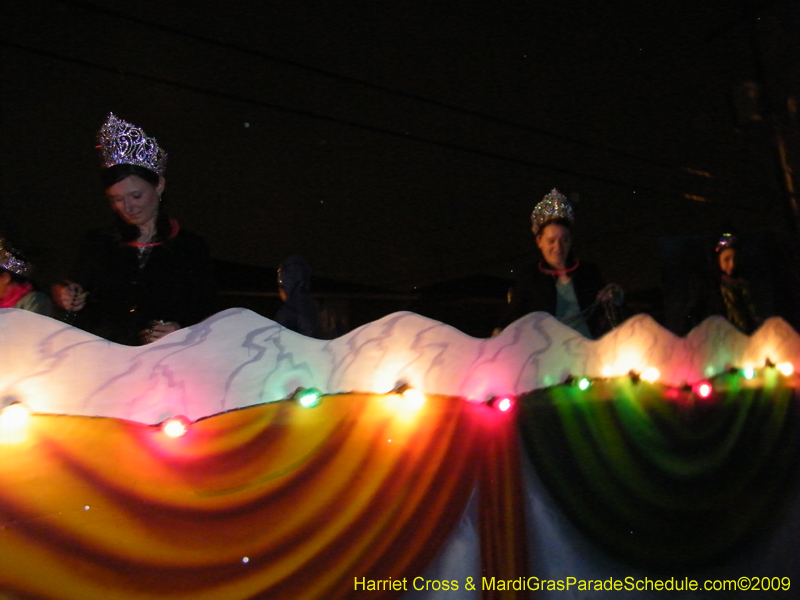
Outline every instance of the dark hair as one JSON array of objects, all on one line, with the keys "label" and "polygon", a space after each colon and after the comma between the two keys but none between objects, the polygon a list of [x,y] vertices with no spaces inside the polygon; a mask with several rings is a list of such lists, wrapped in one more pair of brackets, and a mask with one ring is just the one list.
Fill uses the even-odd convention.
[{"label": "dark hair", "polygon": [[154,186],[158,185],[160,179],[158,174],[146,168],[131,164],[117,164],[103,170],[101,174],[104,189],[107,189],[117,183],[132,175],[136,175]]},{"label": "dark hair", "polygon": [[537,238],[540,237],[546,227],[553,224],[564,226],[566,228],[572,233],[572,222],[564,217],[554,217],[556,218],[549,219],[543,222],[538,229],[536,234],[535,234]]},{"label": "dark hair", "polygon": [[285,290],[288,298],[297,293],[306,294],[310,294],[311,276],[311,269],[302,257],[298,256],[292,256],[283,261],[279,267],[279,286]]},{"label": "dark hair", "polygon": [[[102,181],[105,190],[130,176],[134,175],[154,186],[158,186],[161,178],[158,174],[146,168],[131,164],[118,164],[103,170],[101,174]],[[114,225],[115,235],[123,243],[135,241],[140,235],[138,227],[125,222],[115,211],[114,216]],[[161,202],[156,222],[156,240],[162,241],[168,239],[172,231],[171,220],[165,206],[166,202]]]}]

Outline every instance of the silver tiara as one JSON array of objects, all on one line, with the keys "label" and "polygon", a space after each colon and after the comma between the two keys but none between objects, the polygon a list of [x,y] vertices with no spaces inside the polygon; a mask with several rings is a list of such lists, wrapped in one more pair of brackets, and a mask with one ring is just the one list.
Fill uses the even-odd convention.
[{"label": "silver tiara", "polygon": [[548,221],[558,218],[562,218],[567,219],[570,223],[574,222],[574,214],[573,209],[566,197],[554,188],[535,206],[531,216],[533,234],[538,234],[542,225]]},{"label": "silver tiara", "polygon": [[24,277],[29,277],[33,270],[33,265],[22,257],[21,253],[13,248],[7,249],[4,244],[4,240],[0,239],[0,268],[17,274]]},{"label": "silver tiara", "polygon": [[718,253],[725,249],[731,248],[735,248],[737,241],[736,236],[730,233],[723,233],[717,243],[716,248],[715,248]]},{"label": "silver tiara", "polygon": [[147,137],[144,131],[140,128],[116,117],[112,112],[109,116],[97,135],[98,146],[100,150],[103,168],[107,168],[120,164],[130,164],[146,168],[161,176],[165,172],[167,156],[166,152],[158,146],[156,139]]}]

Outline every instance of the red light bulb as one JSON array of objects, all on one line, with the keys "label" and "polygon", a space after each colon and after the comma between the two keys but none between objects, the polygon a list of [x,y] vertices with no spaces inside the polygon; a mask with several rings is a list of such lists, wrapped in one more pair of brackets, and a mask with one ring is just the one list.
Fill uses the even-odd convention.
[{"label": "red light bulb", "polygon": [[501,412],[505,412],[509,410],[512,406],[512,399],[506,396],[499,399],[497,403],[497,407]]},{"label": "red light bulb", "polygon": [[702,398],[705,399],[710,397],[713,391],[713,386],[708,382],[704,381],[695,385],[694,388],[695,393]]}]

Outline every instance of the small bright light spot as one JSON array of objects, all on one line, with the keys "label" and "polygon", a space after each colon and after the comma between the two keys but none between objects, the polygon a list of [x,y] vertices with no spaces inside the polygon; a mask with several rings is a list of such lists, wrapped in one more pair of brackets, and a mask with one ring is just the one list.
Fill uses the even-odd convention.
[{"label": "small bright light spot", "polygon": [[84,511],[86,511],[90,510],[90,506],[89,505],[85,505],[84,507]]},{"label": "small bright light spot", "polygon": [[496,409],[502,412],[506,412],[512,408],[514,404],[514,400],[513,396],[507,395],[501,396],[494,396],[487,398],[486,402],[486,406]]},{"label": "small bright light spot", "polygon": [[246,557],[246,556],[242,558],[242,563],[246,564],[249,563],[249,557]]},{"label": "small bright light spot", "polygon": [[606,378],[611,377],[614,375],[614,368],[610,365],[604,365],[602,368],[601,372],[602,376]]},{"label": "small bright light spot", "polygon": [[694,389],[698,396],[702,398],[707,398],[713,393],[713,389],[712,385],[708,382],[701,382],[695,385]]},{"label": "small bright light spot", "polygon": [[316,406],[320,403],[322,395],[320,391],[315,388],[309,388],[299,392],[297,396],[297,400],[300,405],[305,408],[312,408]]},{"label": "small bright light spot", "polygon": [[388,439],[388,443],[391,443],[393,441],[390,439]]},{"label": "small bright light spot", "polygon": [[402,395],[407,404],[412,408],[417,409],[421,408],[426,402],[426,398],[424,394],[420,391],[416,389],[410,387],[404,391]]},{"label": "small bright light spot", "polygon": [[7,443],[19,443],[25,441],[27,434],[28,425],[30,420],[30,411],[25,405],[15,402],[5,407],[0,414],[0,442]]},{"label": "small bright light spot", "polygon": [[163,422],[161,428],[165,435],[172,438],[181,437],[187,433],[189,425],[189,420],[181,416],[170,418]]},{"label": "small bright light spot", "polygon": [[742,374],[746,379],[750,380],[754,378],[755,374],[755,370],[752,366],[747,366],[742,370]]},{"label": "small bright light spot", "polygon": [[250,125],[249,122],[245,122],[244,125],[245,128],[249,128]]},{"label": "small bright light spot", "polygon": [[710,365],[706,367],[704,372],[706,377],[711,377],[716,373],[715,369],[713,365]]},{"label": "small bright light spot", "polygon": [[652,383],[656,381],[660,378],[660,371],[655,367],[648,367],[641,373],[640,378],[645,381]]},{"label": "small bright light spot", "polygon": [[30,418],[30,411],[25,405],[18,403],[14,403],[7,406],[2,412],[3,427],[19,428],[26,427]]},{"label": "small bright light spot", "polygon": [[781,372],[784,376],[790,376],[794,372],[794,368],[792,364],[788,362],[783,362],[776,365],[777,370]]},{"label": "small bright light spot", "polygon": [[583,378],[579,380],[578,385],[579,389],[583,391],[587,390],[590,386],[591,384],[590,380],[586,378]]},{"label": "small bright light spot", "polygon": [[498,409],[502,412],[508,411],[512,406],[512,401],[509,397],[504,397],[500,399],[497,405]]}]

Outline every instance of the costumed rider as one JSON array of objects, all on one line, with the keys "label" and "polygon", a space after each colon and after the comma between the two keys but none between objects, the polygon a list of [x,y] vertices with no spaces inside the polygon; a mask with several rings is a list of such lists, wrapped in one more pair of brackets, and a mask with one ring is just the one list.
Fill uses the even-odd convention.
[{"label": "costumed rider", "polygon": [[49,295],[35,290],[33,284],[30,280],[30,276],[34,269],[33,265],[27,260],[21,252],[15,249],[6,247],[4,240],[0,237],[0,308],[13,308],[25,310],[47,316],[52,316],[52,305]]},{"label": "costumed rider", "polygon": [[86,235],[68,281],[54,289],[55,302],[67,313],[65,320],[108,340],[129,345],[150,343],[183,327],[195,324],[214,313],[213,272],[207,244],[203,238],[183,228],[168,215],[163,196],[167,155],[154,138],[148,137],[141,128],[109,114],[97,137],[103,167],[102,178],[106,196],[113,210],[113,223],[109,228],[93,231]]},{"label": "costumed rider", "polygon": [[311,295],[310,290],[311,271],[306,262],[300,256],[293,256],[285,260],[278,269],[278,288],[280,297],[284,303],[276,314],[276,322],[291,330],[308,337],[320,338],[320,330],[319,307]]},{"label": "costumed rider", "polygon": [[739,275],[738,253],[739,245],[737,237],[730,233],[724,233],[717,242],[715,249],[717,273],[690,313],[694,321],[695,326],[711,315],[722,315],[743,333],[752,334],[762,321],[752,300],[749,281]]},{"label": "costumed rider", "polygon": [[526,314],[539,311],[549,313],[590,340],[597,338],[621,322],[624,296],[621,288],[615,284],[606,285],[600,270],[596,265],[578,260],[574,255],[572,229],[574,221],[574,210],[564,195],[554,188],[535,207],[531,215],[532,229],[541,259],[519,270],[515,285],[509,290],[508,307],[495,332],[499,331]]}]

